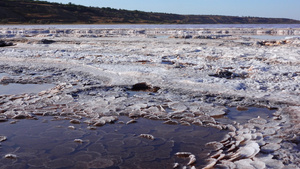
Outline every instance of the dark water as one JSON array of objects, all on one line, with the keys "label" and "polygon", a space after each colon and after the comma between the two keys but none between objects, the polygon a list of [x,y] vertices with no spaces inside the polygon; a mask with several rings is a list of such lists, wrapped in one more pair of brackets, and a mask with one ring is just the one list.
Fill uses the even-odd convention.
[{"label": "dark water", "polygon": [[[123,168],[129,169],[138,168],[148,169],[159,168],[172,168],[174,162],[178,162],[183,165],[187,165],[188,159],[178,158],[174,154],[179,151],[186,151],[191,152],[196,155],[197,159],[196,166],[200,167],[204,165],[207,154],[210,150],[204,147],[207,142],[221,139],[226,132],[211,128],[196,126],[166,125],[160,121],[156,121],[144,119],[138,119],[136,123],[127,125],[119,122],[122,121],[126,122],[131,119],[124,117],[120,117],[119,121],[115,124],[111,124],[99,127],[95,130],[88,130],[86,124],[71,124],[68,120],[51,121],[52,117],[39,117],[39,120],[21,120],[15,124],[6,123],[0,123],[0,135],[7,135],[7,140],[2,143],[0,151],[0,167],[5,168],[77,168],[83,169],[86,168]],[[7,159],[3,158],[8,152],[17,155],[18,159]],[[141,134],[151,134],[156,138],[154,140],[138,137]],[[82,139],[84,143],[76,143],[73,139]],[[75,130],[67,128],[70,124],[76,126]]]},{"label": "dark water", "polygon": [[79,29],[83,28],[88,29],[120,29],[118,28],[125,29],[132,29],[136,28],[147,29],[156,28],[177,29],[198,28],[300,28],[300,24],[170,24],[121,24],[115,25],[111,24],[107,25],[103,24],[104,25],[0,25],[0,28],[26,28],[47,29],[53,28],[62,29],[71,29],[71,28],[75,29]]}]

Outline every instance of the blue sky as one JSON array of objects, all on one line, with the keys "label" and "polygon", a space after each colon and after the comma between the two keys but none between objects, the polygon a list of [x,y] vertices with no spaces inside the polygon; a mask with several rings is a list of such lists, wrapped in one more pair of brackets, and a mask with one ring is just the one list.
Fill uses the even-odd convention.
[{"label": "blue sky", "polygon": [[300,0],[47,0],[51,2],[67,3],[71,2],[77,4],[88,6],[101,7],[109,7],[119,9],[138,10],[150,12],[162,12],[166,13],[187,14],[203,14],[239,16],[252,16],[265,17],[288,18],[300,20]]}]

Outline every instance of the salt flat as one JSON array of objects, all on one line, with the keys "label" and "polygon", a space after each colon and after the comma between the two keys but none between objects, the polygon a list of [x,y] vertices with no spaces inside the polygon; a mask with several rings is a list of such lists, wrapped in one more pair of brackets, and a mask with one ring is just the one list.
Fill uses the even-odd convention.
[{"label": "salt flat", "polygon": [[[215,127],[229,132],[229,138],[223,142],[217,142],[224,147],[215,149],[223,151],[218,155],[211,157],[211,165],[258,168],[263,167],[269,168],[300,167],[299,154],[299,134],[300,88],[300,47],[299,29],[187,29],[182,30],[176,29],[54,29],[49,30],[33,29],[9,29],[1,28],[0,35],[5,41],[14,43],[14,46],[0,47],[0,73],[6,74],[0,77],[0,84],[19,83],[25,84],[30,83],[50,83],[58,86],[36,94],[4,95],[0,97],[0,107],[2,119],[10,119],[19,116],[26,118],[36,115],[48,114],[50,104],[61,108],[62,112],[53,112],[56,116],[86,117],[89,124],[98,126],[110,122],[102,117],[112,117],[111,121],[115,121],[117,116],[126,115],[133,118],[140,117],[163,120],[167,123],[195,124]],[[227,114],[226,107],[264,107],[277,110],[270,119],[255,118],[244,124],[222,124],[215,120],[215,116]],[[145,86],[144,93],[131,98],[125,93],[136,84],[141,84]],[[249,35],[281,36],[278,40],[263,40]],[[257,153],[243,156],[240,153],[252,148]],[[165,113],[165,108],[172,109],[171,113]],[[282,139],[274,144],[273,139]],[[235,142],[226,145],[226,141]],[[76,111],[81,108],[85,111]],[[234,155],[230,154],[232,150]]]}]

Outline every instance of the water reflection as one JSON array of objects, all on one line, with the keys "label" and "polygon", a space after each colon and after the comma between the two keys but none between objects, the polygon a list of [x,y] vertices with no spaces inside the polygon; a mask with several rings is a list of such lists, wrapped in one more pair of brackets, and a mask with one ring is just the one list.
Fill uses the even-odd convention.
[{"label": "water reflection", "polygon": [[26,84],[10,83],[10,84],[0,85],[0,95],[12,95],[16,94],[31,93],[38,93],[44,90],[47,90],[52,88],[56,86],[53,84]]},{"label": "water reflection", "polygon": [[[0,84],[0,95],[11,95],[27,93],[38,93],[44,90],[47,90],[52,88],[56,86],[53,84],[26,84],[14,83],[10,83],[8,84]],[[9,77],[12,75],[5,73],[0,73],[0,79],[4,77]]]},{"label": "water reflection", "polygon": [[291,36],[277,35],[279,36],[273,35],[253,35],[249,36],[244,36],[247,37],[254,38],[254,39],[269,40],[283,40],[287,38],[300,37],[298,36]]},{"label": "water reflection", "polygon": [[[8,153],[13,153],[19,157],[16,159],[10,159],[0,158],[0,165],[6,168],[98,168],[172,168],[174,162],[178,162],[186,165],[188,159],[183,159],[173,156],[177,151],[189,151],[196,155],[198,161],[195,166],[203,166],[205,163],[204,159],[210,150],[204,147],[207,142],[221,139],[226,132],[215,129],[196,126],[190,126],[170,125],[162,124],[162,121],[156,121],[139,118],[137,123],[126,125],[125,123],[130,119],[126,117],[120,117],[119,121],[115,124],[111,124],[100,127],[95,130],[88,130],[86,124],[71,124],[68,120],[54,121],[50,121],[51,117],[40,117],[40,120],[21,120],[15,124],[4,123],[0,123],[0,134],[7,136],[8,140],[2,143],[0,154],[3,158]],[[155,140],[151,140],[139,137],[139,134],[151,134],[155,136]],[[73,139],[82,139],[84,143],[76,143]],[[74,130],[68,128],[69,125],[74,125],[76,129]]]},{"label": "water reflection", "polygon": [[271,110],[266,108],[250,107],[247,108],[243,110],[239,110],[235,107],[228,107],[229,112],[224,116],[217,118],[216,120],[223,123],[228,124],[232,123],[234,121],[239,122],[237,123],[243,124],[247,122],[251,119],[259,116],[264,119],[267,119],[273,116],[271,115],[277,110]]}]

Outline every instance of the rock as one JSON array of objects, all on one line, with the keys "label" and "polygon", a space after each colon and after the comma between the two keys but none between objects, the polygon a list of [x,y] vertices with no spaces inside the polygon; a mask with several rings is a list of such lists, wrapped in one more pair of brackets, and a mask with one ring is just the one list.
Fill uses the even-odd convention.
[{"label": "rock", "polygon": [[103,117],[99,118],[101,119],[96,120],[96,123],[95,121],[94,126],[102,126],[106,124],[107,123],[113,123],[118,120],[117,116],[105,116]]},{"label": "rock", "polygon": [[133,120],[128,120],[130,121],[126,122],[126,125],[134,123],[138,123],[137,122],[135,119],[131,119]]},{"label": "rock", "polygon": [[[241,75],[228,71],[229,70],[218,69],[215,74],[209,74],[209,76],[211,76],[221,78],[232,79],[238,77],[242,76]],[[245,76],[244,74],[243,76]]]},{"label": "rock", "polygon": [[38,40],[37,44],[51,44],[57,42],[53,40],[43,39],[39,41]]},{"label": "rock", "polygon": [[255,142],[253,141],[251,141],[247,143],[244,147],[240,147],[234,154],[230,155],[230,159],[228,160],[233,161],[238,159],[242,159],[253,158],[258,152],[259,154],[260,149],[259,145]]},{"label": "rock", "polygon": [[154,140],[155,138],[153,135],[149,134],[140,134],[139,137],[146,138],[147,139]]},{"label": "rock", "polygon": [[268,144],[267,144],[261,147],[261,151],[265,153],[272,153],[277,150],[280,149],[281,146],[279,144],[275,143],[270,143]]},{"label": "rock", "polygon": [[2,115],[0,117],[0,122],[4,122],[8,121],[7,117]]},{"label": "rock", "polygon": [[24,114],[18,114],[13,117],[11,118],[16,119],[25,119],[27,116]]},{"label": "rock", "polygon": [[12,42],[8,42],[0,40],[0,47],[11,46],[14,44]]},{"label": "rock", "polygon": [[96,130],[97,128],[92,126],[88,126],[87,129],[92,130]]},{"label": "rock", "polygon": [[178,121],[172,120],[168,120],[163,123],[166,124],[177,125],[178,123]]},{"label": "rock", "polygon": [[199,119],[195,119],[192,123],[192,124],[202,126],[203,124]]},{"label": "rock", "polygon": [[195,163],[196,161],[196,156],[192,154],[190,156],[189,154],[189,159],[190,159],[187,165],[191,165]]},{"label": "rock", "polygon": [[145,91],[151,89],[151,88],[152,87],[145,82],[141,82],[143,83],[138,83],[133,85],[131,89],[131,90],[136,91]]},{"label": "rock", "polygon": [[13,83],[16,81],[14,79],[10,77],[5,76],[1,78],[0,79],[0,83],[2,84],[6,84]]},{"label": "rock", "polygon": [[177,152],[175,155],[179,157],[188,157],[193,154],[190,152]]},{"label": "rock", "polygon": [[76,119],[72,119],[71,121],[70,119],[70,123],[75,124],[80,124],[81,123],[80,120]]},{"label": "rock", "polygon": [[174,163],[173,168],[174,169],[179,168],[180,164],[179,166],[179,163]]}]

